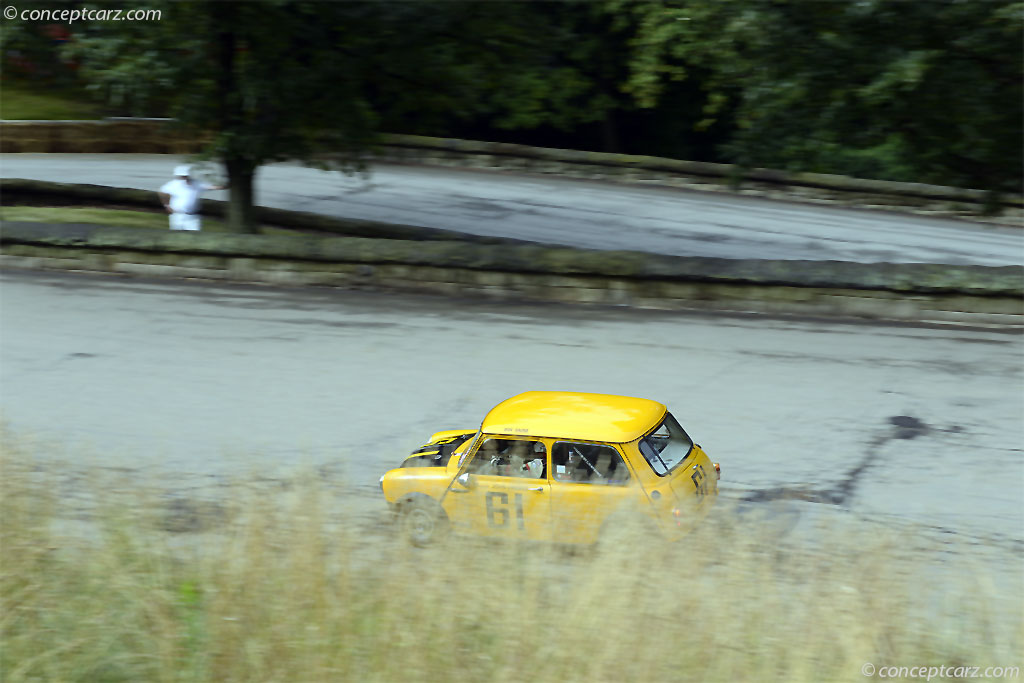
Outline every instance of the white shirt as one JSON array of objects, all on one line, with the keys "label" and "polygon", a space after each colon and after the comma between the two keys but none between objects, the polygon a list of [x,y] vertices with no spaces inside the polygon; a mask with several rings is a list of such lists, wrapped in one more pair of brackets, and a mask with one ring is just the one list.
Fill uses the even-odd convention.
[{"label": "white shirt", "polygon": [[543,459],[537,458],[524,464],[525,469],[528,473],[528,476],[532,478],[540,478],[543,472],[545,463]]},{"label": "white shirt", "polygon": [[213,189],[213,186],[196,181],[188,182],[179,177],[164,184],[159,191],[170,196],[169,206],[174,213],[194,214],[198,213],[199,207],[200,194],[204,191]]}]

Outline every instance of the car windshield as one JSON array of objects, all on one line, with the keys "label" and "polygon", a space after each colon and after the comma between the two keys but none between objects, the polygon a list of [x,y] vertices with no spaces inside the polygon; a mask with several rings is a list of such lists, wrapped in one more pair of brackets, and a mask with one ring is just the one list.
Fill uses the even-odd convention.
[{"label": "car windshield", "polygon": [[481,439],[482,434],[479,430],[472,436],[472,440],[468,447],[457,448],[460,452],[458,463],[458,467],[461,469],[465,463],[467,455],[476,449]]},{"label": "car windshield", "polygon": [[639,442],[639,450],[657,475],[663,476],[669,473],[689,455],[693,446],[693,442],[672,415],[668,413],[662,423],[658,427]]}]

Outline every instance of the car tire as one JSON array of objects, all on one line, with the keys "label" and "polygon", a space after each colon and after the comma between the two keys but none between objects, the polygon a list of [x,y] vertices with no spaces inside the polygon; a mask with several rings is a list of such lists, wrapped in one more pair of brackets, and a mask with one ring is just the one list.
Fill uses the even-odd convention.
[{"label": "car tire", "polygon": [[446,514],[439,504],[431,499],[418,498],[407,501],[402,507],[401,516],[401,524],[403,536],[414,546],[423,548],[438,543],[448,536],[449,522]]}]

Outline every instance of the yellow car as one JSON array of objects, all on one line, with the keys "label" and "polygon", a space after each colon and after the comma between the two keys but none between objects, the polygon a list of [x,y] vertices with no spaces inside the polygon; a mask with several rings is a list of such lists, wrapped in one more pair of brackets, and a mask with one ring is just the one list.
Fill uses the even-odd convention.
[{"label": "yellow car", "polygon": [[449,533],[518,538],[569,544],[589,544],[632,521],[672,539],[705,515],[718,489],[720,469],[687,434],[664,405],[653,400],[600,394],[536,391],[517,395],[493,407],[478,429],[440,431],[401,464],[383,475],[379,481],[390,508],[396,512],[411,543],[422,547]]}]

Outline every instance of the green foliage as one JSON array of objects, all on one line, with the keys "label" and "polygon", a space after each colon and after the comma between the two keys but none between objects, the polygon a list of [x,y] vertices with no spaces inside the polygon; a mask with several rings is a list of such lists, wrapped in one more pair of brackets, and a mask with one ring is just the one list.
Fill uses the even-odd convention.
[{"label": "green foliage", "polygon": [[0,57],[3,61],[4,90],[10,85],[9,79],[31,80],[48,88],[58,87],[65,88],[75,83],[74,62],[64,58],[54,46],[63,43],[71,35],[66,26],[51,24],[44,25],[5,18],[0,24]]},{"label": "green foliage", "polygon": [[481,138],[731,162],[752,165],[1019,192],[1024,165],[1024,40],[1024,3],[998,0],[984,2],[876,0],[728,0],[620,0],[549,2],[490,1],[304,2],[294,0],[200,3],[139,0],[130,9],[160,9],[160,21],[79,22],[56,60],[40,27],[4,23],[2,37],[5,53],[33,54],[43,65],[74,64],[91,89],[126,115],[173,117],[207,142],[206,155],[224,162],[233,188],[230,225],[252,227],[252,179],[259,165],[288,158],[355,171],[380,130],[428,135],[479,134]]},{"label": "green foliage", "polygon": [[493,130],[537,129],[544,127],[568,133],[585,124],[604,121],[613,111],[636,109],[636,105],[620,90],[626,76],[627,34],[615,28],[599,4],[588,2],[528,3],[510,1],[484,2],[455,2],[397,3],[389,5],[391,15],[401,14],[416,17],[401,22],[400,49],[392,49],[387,39],[378,48],[388,50],[370,87],[370,98],[388,130],[440,136],[466,122]]},{"label": "green foliage", "polygon": [[325,151],[354,152],[367,143],[374,123],[359,93],[364,68],[336,46],[357,46],[367,39],[345,13],[353,7],[347,4],[320,6],[277,2],[269,3],[156,3],[162,14],[159,22],[106,22],[90,25],[68,49],[83,62],[83,77],[134,116],[161,115],[173,117],[197,133],[214,132],[208,153],[229,162],[246,162],[255,166],[275,160],[298,158]]},{"label": "green foliage", "polygon": [[705,110],[709,120],[731,110],[737,130],[722,151],[733,161],[744,164],[981,187],[985,189],[1019,191],[1022,177],[1024,52],[1024,5],[1018,2],[910,2],[878,0],[822,2],[741,0],[720,3],[714,0],[610,0],[606,9],[632,18],[637,24],[628,90],[645,106],[653,106],[675,79],[685,78],[695,66],[707,70],[702,84],[710,93]]}]

